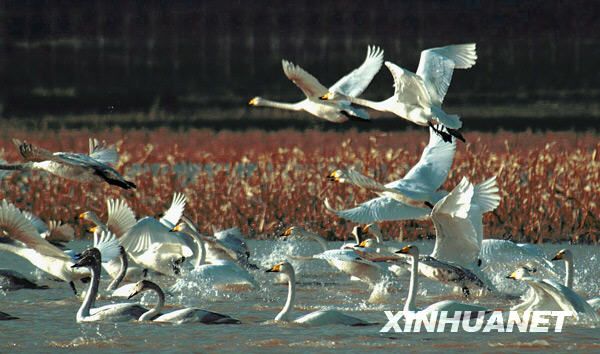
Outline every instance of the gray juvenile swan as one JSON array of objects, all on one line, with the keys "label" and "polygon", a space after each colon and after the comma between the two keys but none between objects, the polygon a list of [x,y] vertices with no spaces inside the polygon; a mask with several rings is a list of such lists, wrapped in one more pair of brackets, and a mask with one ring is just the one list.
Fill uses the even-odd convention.
[{"label": "gray juvenile swan", "polygon": [[83,302],[76,315],[76,320],[78,323],[103,321],[114,322],[126,321],[139,318],[147,309],[137,304],[131,303],[127,303],[111,304],[96,308],[92,308],[98,292],[101,270],[101,254],[104,253],[109,258],[115,257],[118,252],[118,244],[113,236],[110,245],[100,244],[93,248],[88,249],[78,256],[78,261],[71,267],[78,268],[85,267],[89,268],[92,274],[90,284],[88,288]]},{"label": "gray juvenile swan", "polygon": [[144,313],[139,317],[139,321],[167,322],[176,324],[189,323],[220,324],[239,324],[240,321],[229,316],[197,308],[190,307],[177,310],[156,317],[164,305],[165,299],[164,291],[158,285],[148,280],[142,280],[136,284],[128,298],[131,298],[145,291],[150,290],[155,292],[158,297],[158,301],[155,307]]},{"label": "gray juvenile swan", "polygon": [[17,147],[21,156],[27,162],[16,164],[0,164],[0,170],[38,170],[45,171],[59,177],[79,182],[92,182],[96,183],[103,182],[120,187],[124,189],[132,189],[137,188],[135,184],[127,180],[109,164],[116,162],[115,156],[117,152],[112,149],[100,144],[92,145],[93,140],[90,141],[90,155],[86,154],[69,152],[51,152],[47,150],[26,142],[22,142],[16,138],[12,140]]}]

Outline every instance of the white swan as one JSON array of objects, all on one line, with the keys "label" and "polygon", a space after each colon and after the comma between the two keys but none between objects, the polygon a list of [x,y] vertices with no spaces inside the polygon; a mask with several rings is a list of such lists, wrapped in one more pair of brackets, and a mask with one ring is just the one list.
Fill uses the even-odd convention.
[{"label": "white swan", "polygon": [[404,307],[404,311],[417,311],[420,313],[428,313],[432,311],[447,311],[451,317],[455,311],[471,311],[471,313],[484,312],[488,311],[488,309],[479,305],[467,304],[455,301],[448,300],[437,302],[426,307],[425,309],[419,310],[416,305],[416,300],[418,284],[418,265],[420,260],[418,246],[410,245],[404,247],[397,252],[401,254],[406,254],[412,257],[411,274],[409,292]]},{"label": "white swan", "polygon": [[[573,290],[574,272],[574,257],[572,252],[568,249],[559,250],[551,260],[553,261],[564,260],[566,270],[565,281],[564,285],[569,288]],[[585,301],[596,311],[600,310],[600,297],[589,299]]]},{"label": "white swan", "polygon": [[84,299],[76,315],[76,320],[78,323],[85,322],[96,322],[101,321],[116,322],[127,321],[138,318],[148,310],[138,304],[130,303],[125,303],[111,304],[96,308],[92,308],[96,298],[98,291],[100,279],[102,254],[104,254],[109,258],[115,257],[118,252],[118,242],[115,241],[105,246],[106,249],[91,248],[86,250],[80,255],[77,261],[72,267],[77,268],[85,267],[90,269],[92,275],[91,280]]},{"label": "white swan", "polygon": [[[370,325],[370,323],[355,317],[350,316],[335,310],[320,310],[304,315],[294,320],[292,322],[311,326],[332,325],[337,324],[355,326],[361,326]],[[293,266],[287,262],[282,262],[275,265],[265,272],[276,272],[284,274],[287,278],[288,282],[288,293],[286,302],[280,313],[275,317],[275,321],[289,322],[292,321],[292,315],[295,299],[296,289],[295,274]]]},{"label": "white swan", "polygon": [[[99,143],[95,140],[91,140],[90,145],[92,149],[89,155],[80,153],[64,152],[51,152],[47,150],[19,140],[13,139],[14,144],[18,147],[21,157],[27,162],[18,164],[4,164],[0,165],[0,169],[9,170],[40,170],[45,171],[59,177],[80,182],[88,182],[99,183],[103,182],[120,187],[124,189],[132,189],[137,187],[133,182],[127,180],[110,165],[115,163],[116,150],[107,147]],[[92,146],[93,141],[96,145]]]},{"label": "white swan", "polygon": [[[175,226],[171,231],[176,232],[180,232],[191,237],[197,246],[197,256],[192,273],[194,277],[207,283],[213,288],[226,291],[232,290],[235,291],[246,291],[251,290],[257,287],[256,282],[250,273],[233,262],[226,260],[214,260],[212,264],[205,264],[206,254],[206,250],[202,236],[193,228],[184,221]],[[181,280],[187,282],[186,278]]]},{"label": "white swan", "polygon": [[[393,189],[413,200],[418,200],[429,203],[431,207],[449,192],[439,189],[445,181],[452,165],[456,149],[456,142],[446,143],[430,129],[429,142],[423,151],[419,161],[400,179],[384,185],[385,188]],[[382,221],[409,220],[427,218],[432,210],[423,203],[413,207],[387,196],[381,196],[365,202],[356,207],[345,210],[337,210],[331,207],[326,198],[325,203],[326,209],[340,217],[354,222],[366,224]],[[343,178],[343,169],[335,172],[330,175],[335,181]],[[355,182],[350,179],[346,179],[350,183]]]},{"label": "white swan", "polygon": [[0,251],[7,251],[26,259],[33,265],[39,269],[61,280],[68,282],[75,294],[77,294],[74,281],[89,277],[89,272],[82,270],[75,270],[71,268],[72,260],[67,254],[41,237],[35,228],[20,211],[20,210],[6,200],[2,200],[0,207],[0,227],[3,231],[0,235]]},{"label": "white swan", "polygon": [[[145,217],[136,222],[133,213],[124,200],[114,203],[114,225],[122,234],[117,233],[120,243],[125,249],[131,259],[144,268],[152,270],[165,275],[178,275],[180,271],[180,265],[187,258],[193,255],[192,251],[182,239],[169,232],[179,221],[183,213],[186,202],[186,196],[180,193],[175,193],[169,208],[159,220],[152,217]],[[83,213],[79,218],[89,219],[102,229],[110,228],[110,223],[104,224],[92,213]],[[121,267],[115,263],[110,272],[115,275]],[[131,220],[135,222],[132,226]],[[111,208],[109,203],[109,212]]]},{"label": "white swan", "polygon": [[578,319],[583,315],[593,320],[599,320],[598,316],[593,308],[577,294],[569,288],[551,279],[538,279],[530,276],[530,270],[524,267],[521,267],[510,274],[507,278],[522,281],[526,283],[530,286],[531,291],[528,297],[526,297],[523,303],[513,306],[510,310],[517,311],[557,311],[561,310],[570,312]]},{"label": "white swan", "polygon": [[135,284],[128,296],[129,299],[147,290],[153,291],[158,297],[158,302],[154,307],[140,316],[138,320],[141,321],[166,322],[178,324],[189,323],[220,324],[239,324],[240,321],[229,316],[206,310],[191,307],[180,309],[161,315],[159,315],[165,301],[165,295],[161,288],[156,284],[147,280],[142,280]]},{"label": "white swan", "polygon": [[[106,200],[107,208],[107,220],[105,224],[93,211],[87,211],[79,215],[79,219],[92,222],[95,226],[88,229],[94,236],[94,245],[97,244],[100,233],[109,231],[120,238],[136,224],[135,215],[124,199],[119,200],[110,198]],[[114,259],[107,262],[102,262],[103,269],[114,279],[119,275],[122,265],[119,259]],[[134,262],[128,261],[126,279],[133,279],[137,280],[141,278],[144,272],[142,268]]]},{"label": "white swan", "polygon": [[[354,107],[348,102],[344,100],[339,100],[335,102],[326,102],[319,100],[319,97],[327,93],[328,89],[321,84],[316,78],[298,66],[283,59],[282,64],[285,75],[305,93],[306,99],[296,103],[284,103],[271,101],[260,97],[255,97],[248,102],[250,106],[263,106],[296,111],[305,111],[316,116],[335,123],[345,122],[350,118],[368,120],[369,116],[364,110]],[[383,50],[378,47],[369,46],[366,57],[362,65],[336,82],[329,90],[343,93],[350,97],[358,96],[364,91],[381,67],[383,60]]]},{"label": "white swan", "polygon": [[48,289],[48,286],[42,285],[41,286],[36,284],[19,273],[15,271],[8,269],[0,269],[0,291],[13,291],[23,289]]},{"label": "white swan", "polygon": [[200,235],[198,229],[193,221],[184,215],[180,219],[189,226],[195,234],[202,238],[205,244],[206,252],[206,261],[211,263],[217,261],[228,261],[238,263],[246,268],[257,269],[258,267],[250,262],[250,250],[239,228],[235,227],[218,231],[213,226],[213,236]]},{"label": "white swan", "polygon": [[448,128],[448,134],[436,128],[436,133],[440,134],[445,141],[451,141],[452,136],[464,141],[462,136],[457,130],[463,126],[459,116],[446,114],[441,107],[450,83],[454,69],[465,69],[470,68],[475,64],[477,57],[475,43],[470,43],[433,48],[422,51],[418,68],[416,74],[402,68],[388,61],[384,62],[394,80],[394,95],[384,101],[376,102],[348,96],[342,92],[331,90],[320,98],[324,100],[345,101],[364,106],[380,111],[389,112],[408,120],[418,125],[432,127],[436,124],[442,124]]}]

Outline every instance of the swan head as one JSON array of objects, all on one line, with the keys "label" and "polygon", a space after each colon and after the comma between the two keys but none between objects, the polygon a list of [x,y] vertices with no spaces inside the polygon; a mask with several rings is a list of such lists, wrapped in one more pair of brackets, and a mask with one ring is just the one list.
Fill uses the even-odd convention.
[{"label": "swan head", "polygon": [[372,239],[365,239],[365,240],[359,243],[359,247],[366,248],[374,248],[376,245],[376,241]]},{"label": "swan head", "polygon": [[92,267],[97,265],[101,263],[101,252],[96,248],[91,248],[86,250],[82,253],[76,256],[77,261],[70,268]]},{"label": "swan head", "polygon": [[283,262],[278,263],[273,266],[269,269],[264,272],[274,272],[279,273],[290,274],[294,272],[293,266],[289,263],[287,261],[283,261]]},{"label": "swan head", "polygon": [[520,280],[531,275],[531,273],[535,273],[537,270],[534,268],[530,268],[526,266],[521,266],[516,270],[506,277],[508,279]]},{"label": "swan head", "polygon": [[418,257],[419,253],[418,247],[415,245],[408,245],[395,252],[396,253],[401,254],[405,254],[413,256]]},{"label": "swan head", "polygon": [[293,237],[299,237],[305,234],[305,229],[299,226],[293,226],[288,228],[279,236],[282,237],[286,237],[284,238]]},{"label": "swan head", "polygon": [[87,211],[80,214],[79,214],[78,218],[82,220],[84,220],[91,221],[95,215],[95,213],[91,211]]},{"label": "swan head", "polygon": [[263,99],[262,98],[257,96],[257,97],[252,98],[248,103],[249,106],[259,106],[262,102]]},{"label": "swan head", "polygon": [[332,172],[327,176],[328,180],[335,182],[344,183],[345,183],[346,179],[346,175],[344,171],[339,169]]},{"label": "swan head", "polygon": [[551,258],[552,261],[563,260],[571,261],[573,257],[572,253],[570,250],[566,249],[561,249],[563,250],[558,251],[552,259]]},{"label": "swan head", "polygon": [[96,224],[96,226],[91,227],[87,229],[88,232],[93,234],[97,232],[98,230],[99,232],[99,228]]},{"label": "swan head", "polygon": [[138,282],[131,288],[131,290],[129,294],[128,294],[127,298],[130,299],[134,297],[152,286],[151,282],[147,280],[142,280]]},{"label": "swan head", "polygon": [[362,227],[362,230],[364,233],[373,235],[376,237],[381,239],[382,237],[382,233],[380,227],[375,223],[369,223],[371,224],[367,224]]},{"label": "swan head", "polygon": [[178,224],[169,231],[172,232],[178,232],[187,233],[189,234],[194,232],[194,231],[188,224],[184,222],[181,222]]}]

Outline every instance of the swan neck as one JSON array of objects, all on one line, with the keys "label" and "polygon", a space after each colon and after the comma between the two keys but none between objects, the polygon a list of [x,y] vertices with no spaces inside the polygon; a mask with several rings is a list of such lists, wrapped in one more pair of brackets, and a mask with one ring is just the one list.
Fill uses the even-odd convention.
[{"label": "swan neck", "polygon": [[323,251],[327,251],[328,250],[328,246],[327,243],[324,238],[319,235],[318,234],[306,231],[304,232],[304,236],[318,243],[321,247]]},{"label": "swan neck", "polygon": [[351,103],[362,106],[374,109],[374,110],[383,111],[387,111],[386,103],[385,99],[384,101],[373,101],[361,98],[355,97],[348,97],[348,99]]},{"label": "swan neck", "polygon": [[77,313],[76,317],[77,321],[81,321],[86,317],[90,316],[90,307],[94,304],[98,291],[100,279],[100,270],[101,272],[100,263],[93,265],[89,267],[91,274],[91,279],[90,284],[88,288],[83,302]]},{"label": "swan neck", "polygon": [[299,103],[288,103],[272,101],[267,99],[262,99],[259,104],[256,105],[258,106],[262,106],[275,108],[288,110],[299,111],[303,109],[301,108]]},{"label": "swan neck", "polygon": [[289,321],[293,310],[293,306],[295,301],[295,291],[296,293],[295,285],[296,287],[295,280],[295,275],[293,271],[287,275],[288,281],[288,293],[286,302],[283,308],[280,313],[276,316],[275,321]]},{"label": "swan neck", "polygon": [[112,291],[116,289],[124,279],[127,272],[128,266],[128,260],[126,252],[122,251],[120,255],[121,265],[118,275],[112,281],[108,286],[107,289],[108,291]]},{"label": "swan neck", "polygon": [[164,305],[165,297],[164,293],[161,288],[157,285],[153,283],[148,283],[146,289],[147,290],[151,290],[155,292],[158,297],[158,301],[153,308],[149,310],[140,316],[139,321],[153,320],[151,319],[160,312]]},{"label": "swan neck", "polygon": [[573,284],[574,267],[573,260],[572,258],[566,258],[565,260],[566,272],[566,276],[565,283],[566,287],[571,288],[572,288]]},{"label": "swan neck", "polygon": [[197,256],[195,261],[194,268],[198,268],[200,266],[205,264],[206,258],[206,249],[205,244],[200,234],[194,231],[188,231],[190,232],[185,232],[187,235],[191,237],[197,246]]},{"label": "swan neck", "polygon": [[404,311],[417,311],[416,304],[417,283],[418,279],[418,254],[416,255],[412,255],[413,259],[411,266],[411,275],[410,280],[409,291],[407,299],[404,307]]}]

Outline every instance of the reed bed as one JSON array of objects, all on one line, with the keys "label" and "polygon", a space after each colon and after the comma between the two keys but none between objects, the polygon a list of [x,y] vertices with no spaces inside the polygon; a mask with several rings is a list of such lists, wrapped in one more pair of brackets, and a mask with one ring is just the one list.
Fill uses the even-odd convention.
[{"label": "reed bed", "polygon": [[[353,206],[372,197],[370,193],[351,186],[327,182],[326,175],[336,168],[353,166],[363,173],[385,183],[402,177],[417,160],[428,140],[428,133],[423,130],[400,132],[355,132],[288,131],[268,132],[258,131],[238,132],[199,130],[175,131],[165,129],[122,131],[117,129],[98,132],[78,130],[28,132],[8,129],[0,133],[0,146],[7,161],[19,160],[10,138],[17,137],[53,150],[86,152],[88,136],[93,136],[115,144],[122,155],[117,168],[138,185],[137,190],[130,192],[106,185],[77,184],[40,173],[14,174],[4,178],[0,195],[46,219],[58,219],[79,225],[79,231],[85,230],[76,218],[82,211],[93,210],[105,217],[105,198],[126,198],[138,216],[159,215],[168,207],[173,192],[183,191],[189,199],[186,214],[196,221],[203,232],[211,233],[211,226],[218,228],[238,226],[252,238],[276,237],[286,226],[302,225],[331,239],[346,239],[353,225],[328,213],[323,206],[325,196],[338,208]],[[503,199],[495,212],[487,214],[484,219],[486,237],[501,238],[541,243],[562,241],[597,243],[600,235],[599,207],[600,173],[600,144],[597,133],[552,132],[494,133],[467,132],[468,144],[459,143],[453,167],[443,187],[449,190],[465,176],[475,183],[496,174]],[[433,237],[435,232],[430,221],[383,222],[382,229],[387,237],[408,240]]]}]

